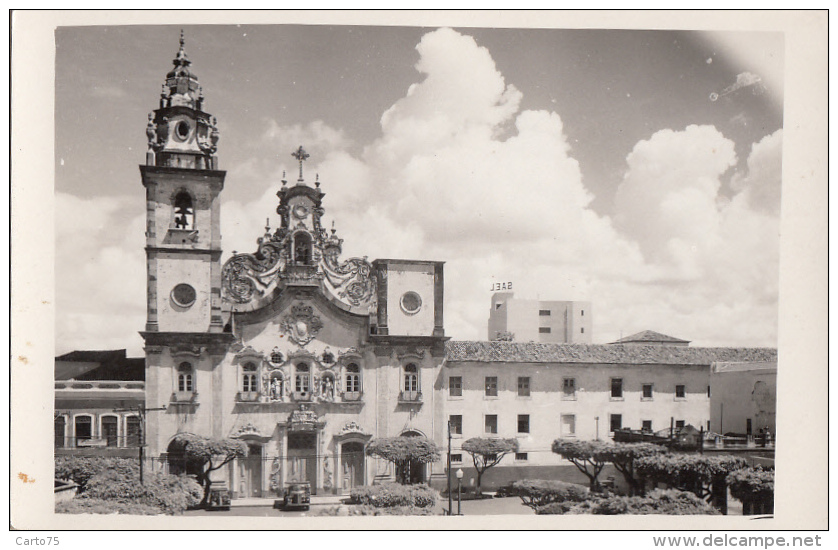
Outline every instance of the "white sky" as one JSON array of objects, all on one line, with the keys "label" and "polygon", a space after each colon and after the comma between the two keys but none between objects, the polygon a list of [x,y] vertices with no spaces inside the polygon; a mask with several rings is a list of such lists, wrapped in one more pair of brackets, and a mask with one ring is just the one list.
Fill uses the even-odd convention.
[{"label": "white sky", "polygon": [[[268,217],[276,228],[276,194],[282,171],[296,172],[290,152],[302,143],[312,156],[305,168],[310,180],[318,172],[326,194],[326,224],[334,219],[347,256],[445,260],[445,331],[455,339],[485,339],[492,281],[513,281],[517,297],[593,302],[593,342],[604,343],[647,328],[707,346],[777,346],[777,329],[783,90],[783,34],[647,31],[235,25],[186,27],[186,50],[205,92],[205,109],[219,118],[219,168],[229,171],[221,205],[224,254],[253,250]],[[144,195],[137,166],[144,161],[146,114],[157,106],[160,86],[176,52],[180,26],[60,27],[56,33],[56,354],[78,349],[126,348],[140,356],[145,315]]]}]

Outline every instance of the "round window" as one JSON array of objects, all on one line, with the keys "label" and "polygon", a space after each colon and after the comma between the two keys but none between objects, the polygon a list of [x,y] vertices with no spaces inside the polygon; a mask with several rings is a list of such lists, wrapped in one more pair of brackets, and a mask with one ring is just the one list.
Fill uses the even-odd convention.
[{"label": "round window", "polygon": [[410,291],[403,294],[400,300],[400,304],[401,308],[406,314],[411,315],[418,313],[421,309],[422,303],[421,297],[416,292]]},{"label": "round window", "polygon": [[183,283],[175,286],[171,294],[171,298],[175,304],[181,307],[189,307],[196,301],[196,291],[191,285]]},{"label": "round window", "polygon": [[190,127],[188,122],[184,120],[180,120],[176,125],[175,129],[177,137],[181,139],[181,140],[185,140],[188,136],[190,131]]}]

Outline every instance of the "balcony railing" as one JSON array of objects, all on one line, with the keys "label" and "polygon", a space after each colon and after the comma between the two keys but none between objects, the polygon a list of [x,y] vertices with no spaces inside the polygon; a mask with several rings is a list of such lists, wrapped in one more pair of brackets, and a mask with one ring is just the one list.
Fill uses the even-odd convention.
[{"label": "balcony railing", "polygon": [[177,391],[172,393],[170,401],[173,403],[188,403],[190,404],[197,403],[198,397],[197,392],[189,391]]},{"label": "balcony railing", "polygon": [[98,390],[143,390],[145,385],[143,381],[56,381],[53,387],[57,390],[89,390],[93,389]]},{"label": "balcony railing", "polygon": [[246,402],[250,403],[259,401],[260,396],[259,392],[255,391],[241,391],[237,393],[236,400],[238,402]]},{"label": "balcony railing", "polygon": [[399,402],[406,403],[421,403],[423,400],[423,396],[421,391],[401,391],[398,398]]},{"label": "balcony railing", "polygon": [[293,401],[304,402],[309,402],[313,400],[313,396],[310,391],[302,392],[295,391],[291,394]]},{"label": "balcony railing", "polygon": [[357,402],[362,400],[363,392],[359,391],[352,391],[354,392],[345,391],[342,395],[342,400],[346,402]]}]

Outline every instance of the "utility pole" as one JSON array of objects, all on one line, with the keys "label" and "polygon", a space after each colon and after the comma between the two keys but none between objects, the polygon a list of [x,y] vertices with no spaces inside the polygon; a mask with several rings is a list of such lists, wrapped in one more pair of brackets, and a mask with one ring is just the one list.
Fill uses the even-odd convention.
[{"label": "utility pole", "polygon": [[144,460],[144,448],[146,444],[145,435],[145,431],[146,413],[150,411],[166,411],[166,406],[154,408],[146,408],[144,404],[141,404],[135,407],[123,408],[117,408],[113,409],[113,412],[137,412],[140,420],[139,427],[139,444],[138,448],[139,470],[139,476],[140,484],[143,485],[144,475],[144,468],[143,464]]},{"label": "utility pole", "polygon": [[450,419],[447,423],[448,435],[448,443],[447,466],[447,478],[448,500],[448,514],[450,517],[452,510],[452,506],[453,502],[452,500],[451,477],[451,447],[452,441],[451,428],[451,424]]}]

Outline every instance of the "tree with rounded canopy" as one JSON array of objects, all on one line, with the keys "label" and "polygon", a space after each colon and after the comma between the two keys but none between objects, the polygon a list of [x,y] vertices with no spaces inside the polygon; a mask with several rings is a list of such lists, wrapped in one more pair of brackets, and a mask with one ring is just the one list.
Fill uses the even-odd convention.
[{"label": "tree with rounded canopy", "polygon": [[198,472],[197,477],[198,482],[203,486],[204,494],[199,506],[205,507],[209,501],[210,497],[211,481],[210,476],[211,472],[218,470],[236,458],[247,456],[248,449],[246,444],[242,441],[234,439],[213,439],[193,434],[183,433],[176,435],[170,447],[170,454],[181,455],[188,470],[194,470]]},{"label": "tree with rounded canopy", "polygon": [[727,510],[727,476],[734,471],[748,467],[748,462],[744,457],[727,455],[717,456],[710,456],[690,454],[673,454],[669,455],[646,456],[635,460],[635,468],[638,474],[655,482],[662,482],[672,487],[691,492],[700,498],[710,501],[725,514]]},{"label": "tree with rounded canopy", "polygon": [[482,477],[486,470],[498,464],[504,456],[510,453],[518,451],[519,445],[517,440],[513,438],[470,438],[461,445],[462,450],[468,452],[472,457],[475,468],[477,471],[477,493],[481,494],[481,485]]},{"label": "tree with rounded canopy", "polygon": [[595,491],[598,487],[598,477],[605,465],[611,457],[609,450],[611,444],[601,441],[581,441],[566,439],[556,439],[552,445],[552,452],[558,454],[575,465],[590,481],[590,488]]},{"label": "tree with rounded canopy", "polygon": [[630,496],[641,495],[643,492],[643,484],[640,476],[635,473],[635,463],[637,459],[650,456],[655,456],[668,453],[668,448],[653,443],[643,442],[637,443],[608,443],[604,450],[604,457],[606,461],[612,463],[617,470],[621,473],[629,486]]},{"label": "tree with rounded canopy", "polygon": [[366,455],[382,458],[394,464],[396,468],[397,481],[402,484],[407,484],[410,477],[410,463],[416,463],[425,464],[438,461],[440,457],[440,453],[435,443],[424,436],[400,436],[385,438],[377,438],[370,441],[366,448]]},{"label": "tree with rounded canopy", "polygon": [[760,467],[750,467],[744,469],[736,470],[728,475],[727,482],[732,496],[743,503],[743,515],[750,515],[758,513],[773,514],[774,498],[774,470]]}]

